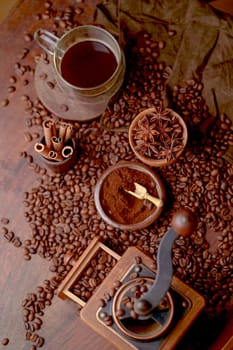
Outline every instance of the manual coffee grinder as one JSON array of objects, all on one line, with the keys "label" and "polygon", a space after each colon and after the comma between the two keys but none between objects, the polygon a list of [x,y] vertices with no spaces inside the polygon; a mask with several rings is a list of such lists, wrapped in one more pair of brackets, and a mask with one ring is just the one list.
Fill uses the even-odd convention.
[{"label": "manual coffee grinder", "polygon": [[[69,297],[74,301],[78,302],[82,307],[80,314],[82,320],[97,332],[113,344],[118,350],[171,350],[175,347],[205,306],[204,298],[172,274],[172,247],[175,240],[179,235],[186,236],[190,235],[193,231],[195,223],[192,211],[185,209],[181,209],[172,218],[171,226],[162,239],[159,246],[157,256],[157,269],[153,260],[136,247],[130,247],[121,257],[111,250],[98,240],[94,240],[67,276],[59,288],[58,295],[63,299]],[[72,286],[75,282],[85,271],[90,261],[97,253],[101,248],[118,260],[116,264],[108,275],[98,287],[90,299],[85,303],[72,294]]]}]

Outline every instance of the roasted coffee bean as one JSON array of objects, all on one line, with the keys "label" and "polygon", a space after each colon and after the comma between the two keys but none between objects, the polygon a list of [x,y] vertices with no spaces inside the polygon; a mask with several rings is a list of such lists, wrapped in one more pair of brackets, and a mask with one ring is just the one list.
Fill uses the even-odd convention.
[{"label": "roasted coffee bean", "polygon": [[10,86],[7,88],[7,92],[10,93],[15,92],[16,89],[15,86]]},{"label": "roasted coffee bean", "polygon": [[2,218],[1,219],[1,223],[4,225],[8,225],[10,221],[8,218],[4,217]]},{"label": "roasted coffee bean", "polygon": [[108,326],[112,326],[113,325],[113,321],[112,317],[110,318],[109,319],[105,321],[105,325]]},{"label": "roasted coffee bean", "polygon": [[29,80],[28,79],[24,79],[22,83],[24,86],[28,85],[29,84]]},{"label": "roasted coffee bean", "polygon": [[9,103],[10,102],[9,99],[6,98],[1,101],[1,105],[2,107],[6,107]]},{"label": "roasted coffee bean", "polygon": [[38,339],[38,334],[34,333],[35,334],[31,334],[30,339],[33,343],[34,342]]},{"label": "roasted coffee bean", "polygon": [[21,247],[22,243],[19,237],[14,237],[12,240],[13,245],[16,247]]},{"label": "roasted coffee bean", "polygon": [[26,331],[25,335],[25,339],[28,340],[30,340],[31,335],[32,335],[30,331]]},{"label": "roasted coffee bean", "polygon": [[15,236],[14,232],[12,231],[5,230],[4,237],[5,237],[7,241],[11,242]]},{"label": "roasted coffee bean", "polygon": [[29,49],[28,48],[25,48],[21,49],[18,55],[18,59],[20,59],[20,60],[25,58],[29,52]]},{"label": "roasted coffee bean", "polygon": [[27,33],[26,34],[25,32],[24,37],[25,42],[31,42],[33,40],[33,36],[31,34]]},{"label": "roasted coffee bean", "polygon": [[119,280],[117,280],[113,282],[113,286],[116,290],[117,289],[122,285],[122,282]]},{"label": "roasted coffee bean", "polygon": [[138,277],[138,272],[132,272],[130,275],[130,279],[134,279]]},{"label": "roasted coffee bean", "polygon": [[120,309],[116,310],[116,316],[119,318],[123,317],[125,314],[125,310],[123,309]]},{"label": "roasted coffee bean", "polygon": [[5,346],[9,344],[9,338],[3,338],[1,342],[3,346]]},{"label": "roasted coffee bean", "polygon": [[133,303],[131,300],[129,301],[124,305],[130,310],[133,310]]},{"label": "roasted coffee bean", "polygon": [[47,84],[50,89],[54,89],[55,88],[55,84],[53,82],[49,81],[48,80]]},{"label": "roasted coffee bean", "polygon": [[113,320],[111,315],[110,315],[105,312],[101,312],[100,315],[100,317],[105,324],[105,325],[110,326],[113,324]]},{"label": "roasted coffee bean", "polygon": [[4,227],[1,228],[1,233],[4,235],[8,233],[8,228],[4,226]]},{"label": "roasted coffee bean", "polygon": [[36,342],[37,347],[43,347],[44,343],[44,338],[40,336],[39,336],[36,341]]},{"label": "roasted coffee bean", "polygon": [[69,108],[66,104],[62,104],[60,107],[61,111],[66,112],[70,109]]},{"label": "roasted coffee bean", "polygon": [[130,315],[133,319],[137,319],[138,318],[138,314],[133,310],[130,311]]},{"label": "roasted coffee bean", "polygon": [[15,76],[11,76],[9,79],[10,84],[15,84],[17,82],[17,78]]}]

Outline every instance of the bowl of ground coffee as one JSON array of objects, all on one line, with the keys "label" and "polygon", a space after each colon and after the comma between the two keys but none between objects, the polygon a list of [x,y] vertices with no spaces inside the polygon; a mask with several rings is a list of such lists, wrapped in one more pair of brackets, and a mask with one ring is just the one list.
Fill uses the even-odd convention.
[{"label": "bowl of ground coffee", "polygon": [[[138,230],[149,226],[159,217],[163,209],[165,200],[165,189],[162,181],[158,174],[148,167],[146,165],[135,162],[128,162],[122,161],[108,168],[101,176],[98,180],[96,185],[94,194],[95,204],[98,212],[104,221],[110,225],[123,230]],[[161,200],[162,204],[161,206],[157,206],[148,199],[139,199],[127,191],[135,192],[135,183],[142,185],[147,191],[147,193],[156,198]]]}]

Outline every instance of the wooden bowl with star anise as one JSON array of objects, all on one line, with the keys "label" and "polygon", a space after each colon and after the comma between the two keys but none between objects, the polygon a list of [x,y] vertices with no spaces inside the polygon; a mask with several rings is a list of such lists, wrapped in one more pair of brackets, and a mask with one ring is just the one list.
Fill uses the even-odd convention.
[{"label": "wooden bowl with star anise", "polygon": [[160,167],[172,164],[179,158],[184,150],[187,143],[188,135],[187,128],[185,123],[181,116],[174,111],[168,108],[163,109],[161,104],[160,106],[146,109],[139,113],[133,120],[129,129],[129,143],[136,157],[146,164],[153,167]]}]

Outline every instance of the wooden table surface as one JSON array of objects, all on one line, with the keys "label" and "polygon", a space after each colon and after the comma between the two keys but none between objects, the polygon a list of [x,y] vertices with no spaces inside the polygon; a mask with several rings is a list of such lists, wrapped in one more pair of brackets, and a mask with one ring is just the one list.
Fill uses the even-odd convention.
[{"label": "wooden table surface", "polygon": [[[38,174],[31,169],[28,163],[28,159],[23,158],[21,152],[33,153],[33,142],[27,142],[25,122],[27,115],[25,111],[25,102],[21,96],[28,94],[32,100],[36,97],[33,80],[33,75],[17,76],[16,91],[11,93],[7,90],[11,84],[8,79],[15,74],[16,65],[20,60],[18,55],[24,47],[30,48],[30,55],[22,62],[34,66],[33,58],[40,50],[27,34],[31,34],[40,26],[47,23],[47,18],[39,22],[35,18],[36,13],[45,12],[44,1],[30,0],[21,0],[6,19],[0,27],[1,38],[0,43],[0,102],[9,99],[9,106],[0,106],[0,218],[9,218],[9,224],[2,223],[1,227],[5,226],[23,241],[30,237],[30,228],[24,216],[24,206],[22,205],[24,192],[38,185]],[[25,338],[25,332],[22,314],[22,302],[28,293],[34,293],[37,286],[42,285],[44,280],[52,278],[53,274],[49,269],[49,262],[35,254],[29,262],[24,259],[22,249],[16,247],[0,234],[0,263],[1,267],[0,282],[0,341],[4,338],[9,338],[9,343],[6,347],[0,344],[0,349],[16,350],[29,350],[32,343],[28,342]],[[64,301],[55,296],[52,301],[52,305],[46,309],[43,318],[43,326],[39,332],[45,339],[44,349],[49,350],[64,350],[83,349],[90,350],[94,349],[113,350],[112,346],[83,323],[77,315],[77,305],[69,300]],[[91,9],[96,1],[89,1],[88,14],[92,14]],[[62,9],[63,0],[55,0],[56,5]],[[28,79],[29,83],[25,86],[24,79]],[[76,6],[80,5],[77,0]]]}]

